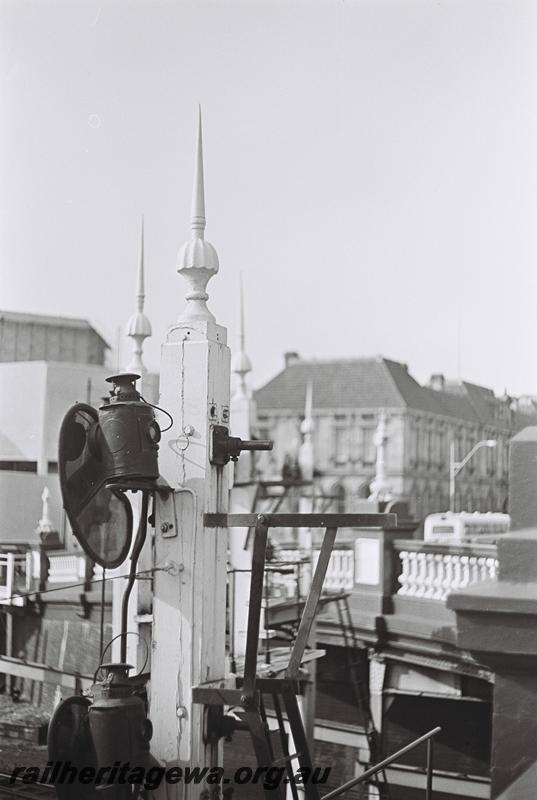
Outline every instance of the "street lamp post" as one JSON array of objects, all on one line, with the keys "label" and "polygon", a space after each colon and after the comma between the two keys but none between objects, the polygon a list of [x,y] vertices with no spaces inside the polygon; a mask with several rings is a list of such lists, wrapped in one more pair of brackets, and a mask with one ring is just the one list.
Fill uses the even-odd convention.
[{"label": "street lamp post", "polygon": [[454,512],[455,498],[455,481],[456,477],[466,464],[480,448],[485,447],[492,448],[497,446],[497,440],[493,439],[479,441],[476,445],[474,445],[464,458],[460,461],[455,461],[455,444],[454,440],[451,441],[450,446],[449,477],[449,510]]}]

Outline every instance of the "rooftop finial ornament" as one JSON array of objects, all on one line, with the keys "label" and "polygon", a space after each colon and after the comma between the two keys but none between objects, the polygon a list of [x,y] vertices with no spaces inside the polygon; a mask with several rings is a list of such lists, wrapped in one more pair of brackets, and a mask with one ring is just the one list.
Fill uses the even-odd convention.
[{"label": "rooftop finial ornament", "polygon": [[136,373],[142,375],[145,371],[142,358],[144,340],[150,336],[152,332],[151,325],[147,317],[143,312],[145,299],[144,276],[144,221],[142,216],[141,231],[140,258],[137,282],[137,289],[136,298],[137,312],[128,320],[126,333],[133,341],[133,350],[131,360],[127,368],[127,372]]},{"label": "rooftop finial ornament", "polygon": [[381,409],[379,415],[378,425],[374,437],[374,442],[377,451],[376,464],[376,473],[374,478],[370,485],[371,494],[370,492],[369,500],[384,502],[388,502],[393,499],[391,487],[387,479],[385,463],[385,458],[386,444],[388,439],[387,432],[387,416],[385,410]]},{"label": "rooftop finial ornament", "polygon": [[179,253],[177,270],[187,281],[190,289],[186,295],[187,307],[181,316],[181,320],[206,320],[215,321],[214,317],[207,307],[208,294],[206,290],[209,279],[218,272],[219,266],[218,257],[216,251],[212,245],[204,239],[204,232],[206,223],[205,215],[204,183],[202,141],[201,106],[199,110],[197,147],[194,176],[191,223],[192,233],[192,238],[182,246]]},{"label": "rooftop finial ornament", "polygon": [[314,472],[314,462],[313,435],[315,426],[313,415],[313,386],[311,381],[308,381],[306,388],[304,419],[300,426],[300,430],[303,436],[303,440],[299,450],[298,461],[301,468],[303,478],[307,480],[312,480]]},{"label": "rooftop finial ornament", "polygon": [[41,495],[42,503],[42,515],[38,525],[38,531],[41,533],[46,534],[54,531],[54,527],[50,518],[50,490],[45,486]]}]

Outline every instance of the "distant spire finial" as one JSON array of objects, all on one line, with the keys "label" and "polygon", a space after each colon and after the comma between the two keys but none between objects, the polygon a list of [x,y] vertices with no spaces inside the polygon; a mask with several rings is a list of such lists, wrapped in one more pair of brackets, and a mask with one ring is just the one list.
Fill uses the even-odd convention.
[{"label": "distant spire finial", "polygon": [[219,267],[218,256],[213,246],[203,238],[206,223],[205,210],[203,155],[201,110],[200,105],[198,117],[198,129],[194,175],[191,218],[192,238],[182,246],[179,253],[177,270],[189,282],[189,291],[186,296],[187,307],[180,318],[184,320],[204,319],[214,321],[214,317],[207,307],[208,294],[206,290],[209,279],[218,272]]},{"label": "distant spire finial", "polygon": [[242,271],[239,276],[240,290],[240,348],[241,352],[245,352],[245,336],[244,313],[244,299],[243,286]]},{"label": "distant spire finial", "polygon": [[141,223],[140,257],[138,273],[137,294],[136,296],[137,300],[137,308],[139,312],[143,311],[145,300],[145,287],[144,264],[144,217],[142,214]]},{"label": "distant spire finial", "polygon": [[145,269],[144,222],[144,217],[142,214],[141,225],[140,254],[137,279],[136,302],[137,312],[128,320],[126,333],[133,341],[133,345],[131,361],[127,367],[127,371],[136,373],[141,375],[145,372],[145,368],[142,358],[144,340],[150,336],[152,332],[151,325],[143,311],[145,302]]},{"label": "distant spire finial", "polygon": [[242,272],[240,275],[240,320],[239,343],[239,350],[233,359],[232,368],[234,373],[238,375],[239,379],[237,387],[237,395],[242,395],[246,396],[248,392],[246,382],[246,376],[252,369],[251,361],[246,353],[245,344],[244,302]]}]

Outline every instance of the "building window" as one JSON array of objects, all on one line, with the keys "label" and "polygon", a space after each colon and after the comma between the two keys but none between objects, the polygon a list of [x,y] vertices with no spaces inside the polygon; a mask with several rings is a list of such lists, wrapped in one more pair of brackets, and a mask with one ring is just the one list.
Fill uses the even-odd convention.
[{"label": "building window", "polygon": [[[495,467],[496,465],[496,447],[486,447],[486,456],[487,474],[492,477],[496,471]],[[493,439],[495,437],[490,433],[487,438]]]},{"label": "building window", "polygon": [[0,470],[9,471],[24,472],[37,473],[37,461],[13,461],[5,460],[0,462]]},{"label": "building window", "polygon": [[334,429],[334,459],[336,464],[344,464],[348,462],[350,454],[350,434],[347,426],[337,425]]},{"label": "building window", "polygon": [[47,464],[47,470],[49,474],[57,474],[58,472],[58,462],[56,461],[48,461]]},{"label": "building window", "polygon": [[434,460],[434,432],[431,424],[428,424],[425,434],[425,454],[428,466],[432,464]]},{"label": "building window", "polygon": [[270,427],[266,425],[257,427],[256,438],[262,440],[270,440],[271,438],[270,431]]},{"label": "building window", "polygon": [[502,477],[506,477],[508,473],[509,469],[509,440],[503,440],[503,446],[501,450],[500,461]]},{"label": "building window", "polygon": [[360,439],[359,450],[363,464],[366,465],[371,465],[375,463],[376,451],[374,443],[374,437],[375,429],[372,427],[361,427],[359,435]]},{"label": "building window", "polygon": [[419,425],[416,425],[414,430],[413,443],[413,460],[415,465],[419,464],[421,460],[421,431]]},{"label": "building window", "polygon": [[345,513],[345,490],[342,484],[337,483],[332,486],[331,492],[334,512],[340,514]]},{"label": "building window", "polygon": [[438,440],[437,438],[438,446],[438,455],[437,462],[439,467],[442,468],[448,460],[445,451],[446,438],[443,426],[438,432]]}]

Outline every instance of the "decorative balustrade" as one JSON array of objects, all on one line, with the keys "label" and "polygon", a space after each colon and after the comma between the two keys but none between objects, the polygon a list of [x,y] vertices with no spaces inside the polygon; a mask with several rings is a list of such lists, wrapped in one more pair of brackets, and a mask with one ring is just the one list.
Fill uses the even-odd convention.
[{"label": "decorative balustrade", "polygon": [[85,575],[85,557],[71,554],[67,555],[56,555],[50,554],[49,559],[50,563],[48,573],[48,583],[67,583],[76,582],[84,579]]},{"label": "decorative balustrade", "polygon": [[[393,590],[397,595],[443,602],[450,593],[480,581],[496,577],[498,563],[496,546],[491,544],[461,543],[447,545],[419,540],[397,540],[392,544],[400,565],[398,584]],[[278,551],[278,560],[267,565],[293,568],[289,573],[273,571],[269,579],[271,595],[286,598],[305,597],[319,556],[319,551],[314,551],[312,565],[302,550],[287,548]],[[40,578],[40,553],[35,550],[24,554],[8,553],[0,555],[0,603],[9,603],[12,597],[31,590]],[[355,550],[342,548],[332,552],[323,588],[332,592],[352,591],[355,586]],[[82,554],[50,553],[47,584],[74,584],[86,578],[86,558]],[[99,581],[103,576],[103,569],[94,564],[90,580]],[[120,570],[106,571],[106,577],[113,578]]]},{"label": "decorative balustrade", "polygon": [[400,585],[396,595],[402,596],[444,601],[449,593],[464,588],[469,585],[496,576],[498,564],[495,545],[468,543],[460,543],[447,545],[411,540],[407,541],[399,540],[394,543],[401,563],[401,572],[398,579]]},{"label": "decorative balustrade", "polygon": [[[282,595],[289,598],[297,596],[297,580],[300,584],[300,597],[306,596],[311,581],[312,573],[316,566],[320,551],[314,550],[312,566],[306,558],[304,552],[296,549],[283,549],[278,551],[278,559],[276,564],[294,567],[294,571],[290,574],[277,576],[273,573],[270,579],[272,587],[282,586]],[[332,552],[323,586],[325,590],[337,592],[342,591],[350,591],[354,584],[354,555],[352,549],[339,549]],[[268,562],[267,566],[271,566],[272,562]]]},{"label": "decorative balustrade", "polygon": [[[349,591],[353,588],[354,582],[354,551],[350,549],[334,550],[331,556],[323,586],[325,590],[332,591]],[[313,561],[315,569],[319,555],[319,551],[315,551]]]}]

